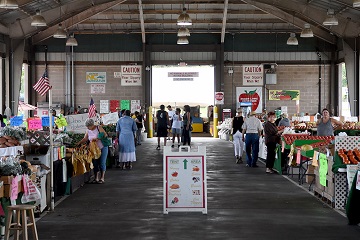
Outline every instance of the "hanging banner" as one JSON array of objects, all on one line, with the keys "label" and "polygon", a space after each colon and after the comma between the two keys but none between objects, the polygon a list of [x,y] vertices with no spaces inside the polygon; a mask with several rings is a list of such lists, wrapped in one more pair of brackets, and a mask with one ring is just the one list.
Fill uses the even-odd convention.
[{"label": "hanging banner", "polygon": [[100,113],[109,113],[109,100],[100,100]]},{"label": "hanging banner", "polygon": [[86,72],[86,83],[106,83],[106,72]]},{"label": "hanging banner", "polygon": [[300,90],[269,90],[269,100],[300,100]]},{"label": "hanging banner", "polygon": [[190,152],[190,147],[180,147],[179,152],[173,152],[170,146],[164,147],[163,167],[164,181],[163,179],[164,187],[164,214],[168,214],[170,212],[202,212],[203,214],[207,214],[207,193],[206,170],[206,147],[200,145],[197,152]]},{"label": "hanging banner", "polygon": [[257,86],[261,85],[261,87],[264,83],[264,79],[263,81],[264,75],[263,65],[261,64],[259,65],[243,65],[243,85],[246,86]]},{"label": "hanging banner", "polygon": [[67,131],[71,132],[80,133],[85,133],[87,129],[86,125],[85,127],[85,122],[87,118],[88,120],[88,113],[83,114],[67,115],[65,117],[68,124],[67,127]]},{"label": "hanging banner", "polygon": [[141,108],[140,101],[141,100],[131,100],[131,112],[134,113],[136,112],[134,111],[138,111],[139,112]]},{"label": "hanging banner", "polygon": [[130,100],[121,100],[121,110],[125,109],[126,110],[130,110]]},{"label": "hanging banner", "polygon": [[223,105],[224,103],[224,92],[215,92],[215,105]]},{"label": "hanging banner", "polygon": [[243,103],[247,105],[247,106],[251,106],[251,111],[256,111],[256,113],[262,113],[262,91],[263,93],[262,87],[237,87],[236,90],[236,102],[238,103],[238,107],[240,107],[240,104]]},{"label": "hanging banner", "polygon": [[118,122],[119,118],[118,114],[119,113],[116,112],[112,113],[106,114],[101,117],[102,119],[103,124],[105,125],[112,124],[116,124]]},{"label": "hanging banner", "polygon": [[110,112],[117,112],[120,107],[120,103],[119,100],[110,100]]},{"label": "hanging banner", "polygon": [[91,94],[105,94],[105,84],[91,84]]},{"label": "hanging banner", "polygon": [[122,65],[121,68],[121,85],[124,86],[141,86],[142,84],[142,66],[132,65]]}]

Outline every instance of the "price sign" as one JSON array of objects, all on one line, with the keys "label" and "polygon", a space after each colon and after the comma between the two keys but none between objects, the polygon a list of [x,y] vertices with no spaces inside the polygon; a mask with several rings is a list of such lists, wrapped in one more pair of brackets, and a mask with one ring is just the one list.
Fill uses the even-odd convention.
[{"label": "price sign", "polygon": [[[47,116],[42,116],[41,118],[42,122],[42,126],[49,127],[50,125],[49,117]],[[55,126],[55,121],[54,123],[55,119],[53,115],[52,120],[53,118],[53,122],[52,126]]]},{"label": "price sign", "polygon": [[130,100],[121,100],[121,109],[131,110],[130,109]]},{"label": "price sign", "polygon": [[110,100],[110,112],[117,112],[117,110],[119,107],[119,100]]},{"label": "price sign", "polygon": [[11,118],[10,121],[10,126],[19,126],[23,124],[23,116],[15,116]]},{"label": "price sign", "polygon": [[28,129],[31,130],[37,130],[42,129],[42,120],[39,118],[29,118],[28,121]]},{"label": "price sign", "polygon": [[166,214],[171,211],[182,212],[191,212],[198,211],[207,214],[207,198],[206,175],[206,147],[199,147],[198,152],[190,152],[188,147],[187,153],[181,150],[185,148],[181,147],[179,152],[172,152],[170,147],[166,147],[164,150],[164,213]]}]

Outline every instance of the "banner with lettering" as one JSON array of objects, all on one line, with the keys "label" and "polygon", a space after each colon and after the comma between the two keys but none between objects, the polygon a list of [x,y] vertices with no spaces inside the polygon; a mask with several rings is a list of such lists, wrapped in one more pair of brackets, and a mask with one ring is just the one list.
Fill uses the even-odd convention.
[{"label": "banner with lettering", "polygon": [[269,90],[269,100],[300,100],[300,90]]},{"label": "banner with lettering", "polygon": [[106,83],[106,72],[86,72],[86,83]]},{"label": "banner with lettering", "polygon": [[237,107],[240,107],[247,106],[251,107],[251,111],[256,111],[256,113],[262,113],[262,94],[263,90],[262,87],[237,87],[236,90],[236,97]]},{"label": "banner with lettering", "polygon": [[246,86],[262,86],[264,83],[264,74],[263,65],[261,64],[259,65],[243,65],[243,85]]},{"label": "banner with lettering", "polygon": [[124,86],[141,86],[142,84],[142,66],[132,65],[122,65],[121,68],[121,85]]}]

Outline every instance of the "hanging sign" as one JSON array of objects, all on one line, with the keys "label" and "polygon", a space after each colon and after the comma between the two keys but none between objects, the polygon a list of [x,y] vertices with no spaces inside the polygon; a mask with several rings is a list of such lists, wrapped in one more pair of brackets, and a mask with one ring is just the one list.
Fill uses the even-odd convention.
[{"label": "hanging sign", "polygon": [[164,214],[168,214],[170,212],[202,212],[203,214],[207,214],[207,193],[206,170],[206,147],[200,145],[197,152],[190,152],[190,147],[180,147],[179,152],[172,152],[171,147],[164,147],[163,169],[164,179],[163,184],[164,182]]},{"label": "hanging sign", "polygon": [[133,114],[136,110],[137,111],[139,112],[141,108],[140,101],[141,100],[131,100],[131,111]]},{"label": "hanging sign", "polygon": [[263,93],[262,87],[237,87],[236,90],[236,102],[238,102],[238,107],[240,107],[241,103],[245,103],[250,104],[246,106],[251,106],[251,111],[256,111],[256,113],[262,113],[262,91]]},{"label": "hanging sign", "polygon": [[199,77],[199,72],[168,72],[168,77],[179,78],[186,78]]},{"label": "hanging sign", "polygon": [[118,122],[119,118],[118,114],[119,113],[116,112],[112,113],[106,114],[101,117],[102,119],[103,124],[105,125],[112,124],[116,124]]},{"label": "hanging sign", "polygon": [[100,113],[109,113],[109,100],[100,100]]},{"label": "hanging sign", "polygon": [[23,123],[23,116],[15,116],[11,118],[10,121],[10,126],[21,126]]},{"label": "hanging sign", "polygon": [[121,107],[122,111],[123,109],[128,110],[130,110],[130,100],[121,100]]},{"label": "hanging sign", "polygon": [[124,86],[141,86],[142,84],[142,66],[132,65],[122,65],[121,68],[121,85]]},{"label": "hanging sign", "polygon": [[251,86],[249,85],[256,86],[263,85],[263,78],[264,74],[263,65],[261,64],[259,65],[243,65],[243,85],[246,86]]},{"label": "hanging sign", "polygon": [[300,90],[269,90],[269,100],[300,100]]},{"label": "hanging sign", "polygon": [[346,165],[347,169],[347,177],[349,189],[351,188],[353,180],[354,180],[354,178],[358,171],[358,166],[356,165]]},{"label": "hanging sign", "polygon": [[110,112],[117,112],[120,106],[119,104],[119,100],[110,100]]},{"label": "hanging sign", "polygon": [[[42,125],[42,126],[47,127],[51,126],[50,125],[49,116],[43,116],[41,117]],[[55,126],[55,119],[53,115],[52,117],[53,122],[52,126]]]},{"label": "hanging sign", "polygon": [[86,83],[106,83],[106,72],[86,72]]},{"label": "hanging sign", "polygon": [[224,92],[215,92],[215,105],[223,105],[224,103]]},{"label": "hanging sign", "polygon": [[29,118],[27,119],[28,125],[28,129],[31,130],[37,130],[42,129],[42,120],[39,118]]},{"label": "hanging sign", "polygon": [[67,115],[65,117],[68,124],[67,127],[67,131],[71,132],[80,133],[85,133],[87,129],[86,125],[85,127],[85,122],[87,118],[88,120],[88,113],[83,114]]},{"label": "hanging sign", "polygon": [[91,84],[91,94],[105,94],[105,84]]}]

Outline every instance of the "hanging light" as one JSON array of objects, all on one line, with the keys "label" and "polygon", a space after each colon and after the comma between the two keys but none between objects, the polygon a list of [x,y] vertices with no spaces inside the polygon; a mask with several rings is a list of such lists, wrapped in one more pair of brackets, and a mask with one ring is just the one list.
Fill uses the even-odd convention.
[{"label": "hanging light", "polygon": [[31,23],[31,26],[40,27],[42,27],[47,26],[46,22],[44,18],[41,14],[40,10],[36,10],[36,14],[37,15],[33,16],[33,19]]},{"label": "hanging light", "polygon": [[62,28],[62,24],[60,23],[58,26],[58,28],[56,32],[54,33],[53,37],[56,38],[67,38],[67,34],[65,30]]},{"label": "hanging light", "polygon": [[189,42],[187,38],[188,37],[179,37],[177,41],[177,44],[180,45],[184,45],[189,44]]},{"label": "hanging light", "polygon": [[179,16],[177,20],[177,25],[183,26],[187,26],[192,25],[192,21],[190,17],[186,12],[185,4],[185,0],[184,0],[183,5],[183,11]]},{"label": "hanging light", "polygon": [[189,32],[188,28],[182,27],[178,30],[177,36],[180,37],[186,37],[190,36],[190,32]]},{"label": "hanging light", "polygon": [[353,7],[360,7],[360,0],[354,0],[353,3]]},{"label": "hanging light", "polygon": [[304,29],[302,31],[300,35],[300,37],[305,38],[309,38],[314,37],[313,33],[310,27],[310,24],[306,23],[304,25]]},{"label": "hanging light", "polygon": [[328,26],[334,26],[338,25],[338,20],[335,16],[334,14],[335,14],[333,9],[328,9],[327,13],[328,17],[324,20],[323,25]]},{"label": "hanging light", "polygon": [[296,37],[295,33],[290,33],[290,36],[287,41],[287,45],[298,45],[298,41]]},{"label": "hanging light", "polygon": [[67,40],[66,45],[67,46],[78,46],[78,43],[74,36],[74,34],[72,34],[72,36],[71,34]]},{"label": "hanging light", "polygon": [[17,9],[19,7],[16,1],[14,0],[1,0],[0,3],[0,8],[11,9]]}]

